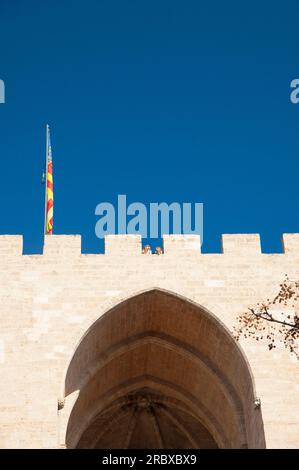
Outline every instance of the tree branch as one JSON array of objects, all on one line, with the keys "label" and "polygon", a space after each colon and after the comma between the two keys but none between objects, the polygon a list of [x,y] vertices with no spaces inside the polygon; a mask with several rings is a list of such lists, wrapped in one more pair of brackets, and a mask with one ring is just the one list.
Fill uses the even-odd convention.
[{"label": "tree branch", "polygon": [[290,326],[288,327],[297,329],[299,327],[295,324],[297,323],[291,323],[273,318],[273,316],[266,311],[267,312],[264,312],[256,313],[253,308],[249,308],[249,309],[255,317],[264,319],[264,320],[281,324],[285,326]]}]

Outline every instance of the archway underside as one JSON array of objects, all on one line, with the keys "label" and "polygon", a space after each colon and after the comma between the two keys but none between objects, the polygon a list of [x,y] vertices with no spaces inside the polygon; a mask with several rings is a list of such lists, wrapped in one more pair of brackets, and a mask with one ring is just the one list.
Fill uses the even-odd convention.
[{"label": "archway underside", "polygon": [[120,304],[99,319],[88,331],[82,339],[73,357],[67,373],[65,389],[66,398],[79,389],[79,395],[71,411],[67,427],[66,444],[68,448],[223,448],[264,447],[264,442],[261,418],[253,408],[254,392],[249,368],[240,350],[227,330],[210,314],[202,308],[177,296],[158,290],[152,290],[134,297]]},{"label": "archway underside", "polygon": [[198,417],[187,408],[183,402],[158,394],[150,388],[144,387],[117,400],[100,412],[84,432],[76,448],[122,448],[126,449],[175,448],[218,448],[217,444],[207,429],[203,426]]}]

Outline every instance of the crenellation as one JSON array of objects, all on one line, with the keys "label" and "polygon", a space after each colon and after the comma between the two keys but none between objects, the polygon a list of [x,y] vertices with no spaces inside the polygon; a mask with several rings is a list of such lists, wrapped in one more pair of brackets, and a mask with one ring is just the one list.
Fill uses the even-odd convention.
[{"label": "crenellation", "polygon": [[295,254],[299,256],[299,233],[284,233],[282,236],[282,241],[283,249],[284,253],[289,254]]},{"label": "crenellation", "polygon": [[43,254],[47,256],[52,256],[57,257],[62,255],[66,255],[68,256],[73,255],[77,256],[81,255],[81,235],[46,235],[45,237]]},{"label": "crenellation", "polygon": [[222,253],[226,254],[253,255],[257,254],[261,254],[261,249],[260,234],[222,234]]},{"label": "crenellation", "polygon": [[185,252],[196,252],[199,254],[201,251],[201,243],[199,235],[163,235],[163,244],[164,252],[166,255],[170,254],[174,255],[178,253],[182,254]]},{"label": "crenellation", "polygon": [[141,255],[142,251],[141,244],[141,235],[107,235],[104,242],[105,244],[105,255],[115,255],[119,256],[120,255],[124,256]]},{"label": "crenellation", "polygon": [[22,255],[23,247],[23,236],[21,235],[0,235],[0,257],[9,257],[17,255]]},{"label": "crenellation", "polygon": [[[248,256],[249,261],[252,255],[262,255],[261,246],[260,234],[222,234],[221,239],[222,253],[201,253],[201,241],[199,235],[163,235],[163,249],[162,254],[170,255],[177,254],[183,256],[188,254],[188,258],[193,255],[202,254],[206,259],[210,258],[212,263],[216,263],[221,259],[221,255],[241,256],[242,258]],[[27,264],[31,265],[40,260],[43,255],[47,256],[49,263],[50,258],[56,259],[64,256],[71,257],[73,256],[93,260],[97,259],[103,255],[98,253],[82,253],[81,244],[81,235],[45,235],[43,254],[37,254],[23,255],[23,259]],[[107,235],[104,240],[105,249],[103,254],[110,256],[117,255],[129,256],[142,254],[142,240],[140,235]],[[10,258],[16,255],[22,255],[23,245],[23,235],[0,235],[0,257]],[[283,253],[268,253],[263,255],[272,261],[280,262],[282,254],[290,254],[299,255],[299,233],[287,233],[282,235],[282,245]]]}]

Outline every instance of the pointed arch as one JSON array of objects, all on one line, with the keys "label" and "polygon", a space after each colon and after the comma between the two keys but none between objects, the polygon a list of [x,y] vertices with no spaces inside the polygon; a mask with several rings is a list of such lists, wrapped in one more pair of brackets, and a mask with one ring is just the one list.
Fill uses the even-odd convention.
[{"label": "pointed arch", "polygon": [[[65,393],[66,399],[77,391],[78,397],[68,412],[66,430],[67,447],[88,446],[94,443],[97,426],[103,427],[106,418],[111,417],[108,410],[112,407],[121,422],[104,437],[95,445],[120,445],[122,428],[126,429],[126,419],[131,419],[140,404],[137,397],[143,397],[154,410],[155,420],[143,410],[140,415],[140,429],[136,436],[146,435],[144,422],[150,417],[157,436],[157,429],[162,429],[159,439],[165,442],[168,427],[176,422],[182,424],[176,426],[177,439],[175,443],[178,447],[186,445],[183,435],[187,436],[198,435],[206,447],[265,447],[261,410],[254,407],[255,391],[253,378],[246,356],[225,325],[207,309],[177,294],[156,287],[130,297],[111,308],[91,325],[81,339],[69,363],[65,378]],[[141,437],[134,437],[131,445],[142,445]],[[123,406],[131,408],[129,413],[123,413]],[[152,442],[153,436],[147,436],[148,442]],[[136,403],[129,399],[136,396]]]}]

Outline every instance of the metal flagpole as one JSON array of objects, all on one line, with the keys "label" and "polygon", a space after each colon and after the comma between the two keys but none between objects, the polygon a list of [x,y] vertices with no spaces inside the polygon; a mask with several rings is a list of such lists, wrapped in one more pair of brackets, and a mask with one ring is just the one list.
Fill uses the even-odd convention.
[{"label": "metal flagpole", "polygon": [[44,223],[44,241],[45,239],[46,233],[47,215],[47,185],[48,167],[48,149],[49,141],[48,137],[49,131],[49,127],[47,123],[46,128],[46,158],[45,177],[45,204]]}]

